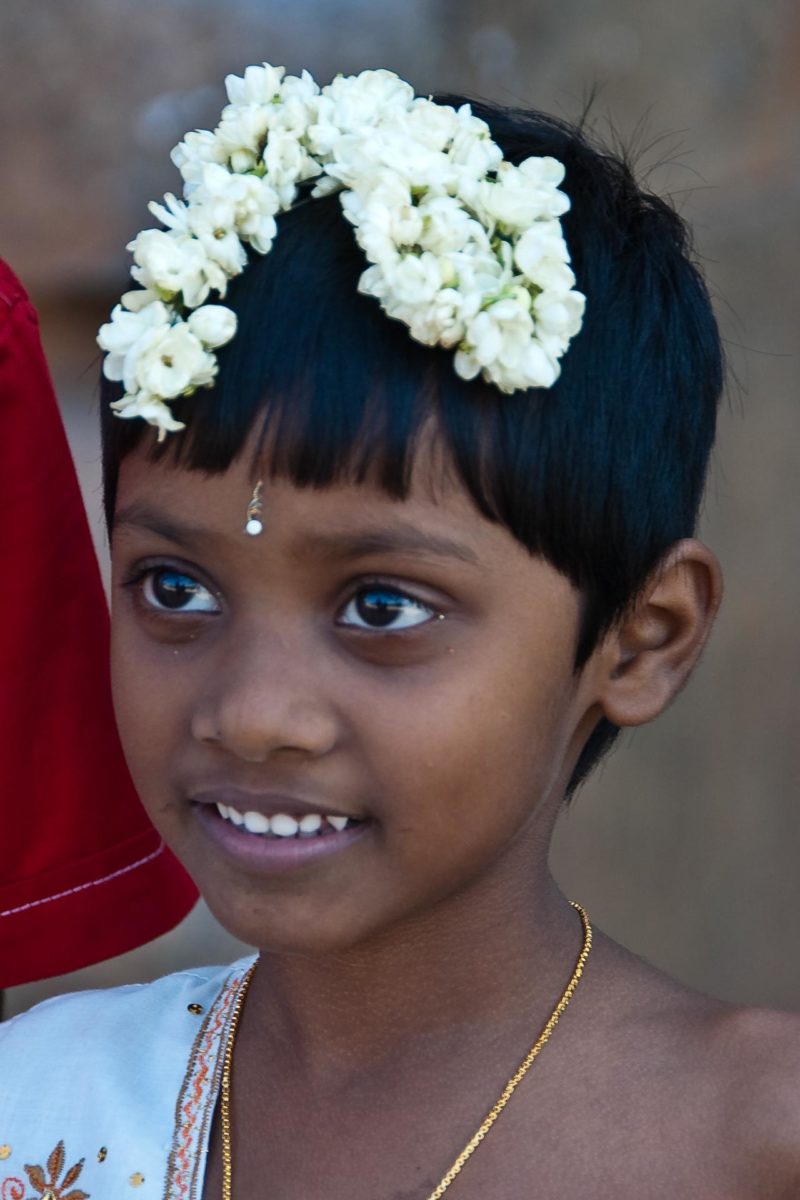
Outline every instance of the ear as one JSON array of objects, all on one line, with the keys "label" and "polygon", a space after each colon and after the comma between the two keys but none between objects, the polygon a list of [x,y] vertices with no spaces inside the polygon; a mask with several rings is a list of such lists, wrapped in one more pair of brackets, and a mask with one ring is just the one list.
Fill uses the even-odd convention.
[{"label": "ear", "polygon": [[722,598],[722,576],[718,561],[711,551],[696,539],[686,539],[675,544],[664,557],[631,609],[604,638],[597,652],[599,700],[604,716],[617,726],[634,726],[650,721],[666,708],[683,686],[697,662],[708,637]]}]

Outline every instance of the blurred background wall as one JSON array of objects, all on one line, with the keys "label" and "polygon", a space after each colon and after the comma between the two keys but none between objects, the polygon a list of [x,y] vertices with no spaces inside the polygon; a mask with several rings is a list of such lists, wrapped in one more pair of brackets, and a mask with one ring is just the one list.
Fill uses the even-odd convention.
[{"label": "blurred background wall", "polygon": [[[187,129],[213,123],[222,104],[222,76],[262,59],[312,71],[318,79],[382,64],[410,79],[419,91],[455,89],[577,117],[593,87],[597,126],[642,149],[642,170],[690,219],[717,303],[733,374],[701,533],[722,557],[729,589],[714,640],[686,694],[660,722],[629,737],[575,802],[558,832],[552,860],[566,891],[585,902],[597,922],[622,942],[690,984],[733,999],[800,1008],[797,926],[800,909],[800,738],[797,733],[800,662],[798,319],[800,160],[800,8],[789,0],[508,0],[219,0],[3,0],[0,16],[0,252],[15,267],[40,307],[43,331],[101,557],[106,551],[99,516],[94,331],[126,284],[125,242],[146,223],[145,203],[179,184],[167,152]],[[239,949],[200,907],[179,930],[140,952],[62,980],[15,990],[8,998],[11,1013],[54,990],[150,977],[190,962],[221,960]]]}]

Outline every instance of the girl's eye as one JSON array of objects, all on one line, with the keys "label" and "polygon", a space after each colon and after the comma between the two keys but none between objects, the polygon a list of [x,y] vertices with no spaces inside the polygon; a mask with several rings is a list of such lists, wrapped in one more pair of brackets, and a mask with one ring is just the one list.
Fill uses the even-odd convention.
[{"label": "girl's eye", "polygon": [[196,612],[215,613],[219,611],[218,601],[210,591],[195,579],[181,571],[171,568],[154,568],[147,572],[142,582],[142,595],[146,603],[155,610],[180,612]]},{"label": "girl's eye", "polygon": [[418,626],[438,616],[434,609],[392,588],[375,585],[361,589],[345,606],[338,624],[361,629],[394,631]]}]

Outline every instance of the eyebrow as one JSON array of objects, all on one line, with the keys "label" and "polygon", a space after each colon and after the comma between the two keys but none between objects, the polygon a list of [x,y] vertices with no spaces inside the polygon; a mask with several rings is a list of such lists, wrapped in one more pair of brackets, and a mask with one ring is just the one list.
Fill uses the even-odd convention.
[{"label": "eyebrow", "polygon": [[[315,532],[302,539],[302,553],[330,559],[354,560],[382,554],[408,554],[419,557],[449,558],[475,566],[481,566],[479,556],[465,543],[448,536],[422,530],[410,523],[404,522],[385,527],[343,532]],[[219,534],[199,526],[183,523],[138,501],[116,512],[113,528],[137,528],[146,530],[177,544],[192,547],[207,539],[217,539]]]},{"label": "eyebrow", "polygon": [[381,554],[406,553],[421,557],[452,558],[471,565],[480,566],[480,560],[473,550],[465,544],[448,536],[422,531],[409,523],[385,528],[344,533],[317,533],[310,535],[306,542],[308,549],[323,556],[332,558],[357,559]]},{"label": "eyebrow", "polygon": [[114,514],[112,532],[125,528],[133,528],[142,529],[181,545],[191,546],[210,536],[215,536],[206,529],[177,521],[158,510],[138,502],[120,509]]}]

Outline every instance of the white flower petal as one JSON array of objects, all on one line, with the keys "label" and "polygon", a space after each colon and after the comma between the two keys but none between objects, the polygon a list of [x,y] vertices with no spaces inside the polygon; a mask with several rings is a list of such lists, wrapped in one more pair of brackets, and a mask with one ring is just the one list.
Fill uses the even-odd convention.
[{"label": "white flower petal", "polygon": [[124,419],[142,418],[150,424],[158,428],[158,442],[164,441],[166,433],[178,431],[185,428],[185,424],[176,420],[173,416],[167,404],[160,400],[145,393],[139,393],[135,395],[127,395],[119,401],[112,402],[110,406],[117,416]]},{"label": "white flower petal", "polygon": [[231,340],[235,334],[237,326],[237,318],[235,313],[224,305],[203,305],[188,316],[187,323],[188,327],[204,346],[210,350],[222,346]]}]

